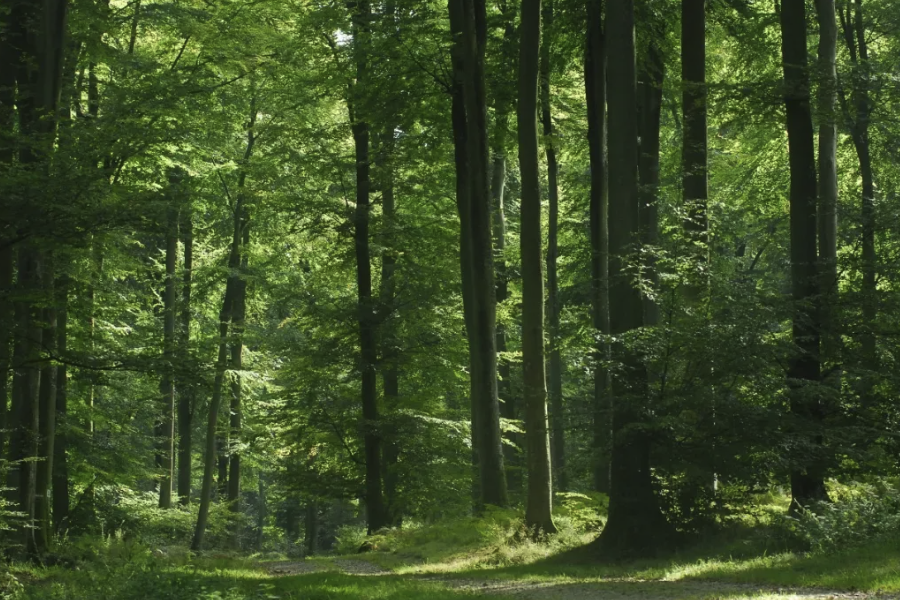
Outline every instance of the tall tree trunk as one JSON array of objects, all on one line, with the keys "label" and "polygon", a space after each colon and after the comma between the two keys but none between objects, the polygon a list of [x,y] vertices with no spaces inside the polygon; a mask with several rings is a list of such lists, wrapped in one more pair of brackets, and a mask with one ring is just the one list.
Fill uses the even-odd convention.
[{"label": "tall tree trunk", "polygon": [[227,280],[222,306],[219,316],[219,334],[215,376],[211,400],[208,411],[206,445],[204,459],[204,469],[198,515],[191,545],[192,551],[199,551],[202,547],[208,521],[209,511],[212,500],[214,477],[217,460],[217,429],[225,376],[229,361],[228,350],[228,341],[229,327],[232,321],[237,283],[236,273],[240,265],[240,246],[242,242],[241,221],[240,216],[243,210],[241,197],[239,194],[234,214],[234,230],[228,264],[229,276]]},{"label": "tall tree trunk", "polygon": [[487,33],[485,0],[450,0],[462,3],[462,45],[464,61],[463,94],[465,105],[471,239],[471,270],[475,343],[478,347],[477,360],[474,364],[472,401],[477,444],[481,504],[503,506],[508,503],[499,418],[499,401],[497,387],[496,326],[496,293],[491,228],[491,211],[489,165],[490,158],[487,127],[487,113],[484,66]]},{"label": "tall tree trunk", "polygon": [[869,92],[870,78],[869,53],[863,16],[862,0],[846,1],[839,13],[845,42],[849,53],[852,67],[852,108],[842,94],[842,107],[846,119],[850,124],[851,135],[858,158],[860,175],[862,182],[861,214],[862,276],[861,303],[862,307],[862,332],[859,338],[861,349],[860,361],[861,369],[861,380],[860,395],[864,406],[870,406],[874,400],[872,396],[878,364],[876,337],[876,322],[878,310],[877,283],[877,259],[875,243],[875,197],[874,176],[869,139],[871,101]]},{"label": "tall tree trunk", "polygon": [[[12,295],[15,254],[13,240],[16,225],[12,215],[3,215],[0,225],[3,231],[10,234],[0,235],[0,459],[7,458],[6,443],[8,424],[8,406],[10,374],[12,363],[11,345],[14,322]],[[0,70],[0,170],[4,175],[12,165],[15,151],[15,99],[16,69],[7,67]],[[16,65],[20,60],[18,56],[20,51],[14,42],[16,33],[10,16],[4,19],[0,28],[0,65]]]},{"label": "tall tree trunk", "polygon": [[791,281],[794,304],[793,337],[796,351],[789,364],[787,375],[790,388],[790,409],[798,439],[795,443],[800,449],[794,459],[791,475],[792,505],[796,507],[827,498],[821,452],[821,433],[816,430],[822,426],[823,414],[821,403],[815,390],[820,374],[818,310],[816,306],[818,298],[816,231],[817,227],[817,191],[806,38],[806,9],[804,0],[783,0],[781,10],[782,53],[785,85],[785,98],[791,182],[790,196]]},{"label": "tall tree trunk", "polygon": [[368,0],[356,2],[352,16],[354,58],[356,65],[356,81],[351,90],[350,109],[356,161],[356,207],[353,219],[357,273],[358,315],[360,339],[360,365],[364,447],[367,530],[371,535],[387,525],[382,486],[381,439],[379,424],[377,389],[377,325],[374,314],[369,235],[370,210],[371,206],[370,189],[369,125],[363,112],[367,85],[370,7]]},{"label": "tall tree trunk", "polygon": [[[687,213],[685,229],[692,247],[691,252],[700,260],[705,260],[708,224],[708,171],[706,57],[706,0],[682,0],[681,36],[683,145],[682,150],[682,197]],[[704,286],[691,286],[691,296],[697,297]]]},{"label": "tall tree trunk", "polygon": [[830,374],[826,379],[830,386],[836,391],[840,389],[841,373],[841,331],[836,312],[838,291],[837,252],[837,205],[838,197],[837,164],[836,92],[837,88],[836,61],[837,31],[834,0],[815,0],[819,32],[818,55],[818,75],[819,79],[817,104],[819,129],[818,140],[819,201],[818,214],[819,258],[821,305],[822,361]]},{"label": "tall tree trunk", "polygon": [[53,264],[48,256],[42,275],[44,292],[50,300],[50,305],[42,309],[42,350],[46,357],[42,362],[41,368],[38,412],[39,436],[38,463],[36,469],[35,510],[35,536],[38,548],[45,552],[50,546],[52,532],[50,495],[52,476],[56,421],[56,383],[57,369],[53,362],[57,351],[57,317],[55,303],[56,298],[53,292],[54,279]]},{"label": "tall tree trunk", "polygon": [[523,0],[521,12],[519,72],[519,94],[517,108],[518,138],[521,190],[520,250],[522,259],[522,340],[528,480],[525,525],[537,533],[556,533],[556,528],[552,519],[552,483],[544,357],[544,288],[542,262],[541,207],[537,110],[539,67],[539,51],[541,39],[541,0]]},{"label": "tall tree trunk", "polygon": [[[451,113],[454,147],[454,157],[456,180],[455,196],[460,222],[460,265],[464,320],[469,354],[471,427],[473,472],[478,469],[478,427],[475,400],[479,386],[477,382],[480,347],[476,343],[474,283],[472,277],[472,257],[471,200],[468,152],[468,131],[463,83],[465,79],[465,58],[463,44],[463,0],[448,0],[450,29],[453,39],[451,53],[454,81],[451,92]],[[473,504],[478,505],[481,497],[480,478],[473,474]]]},{"label": "tall tree trunk", "polygon": [[[163,370],[160,385],[161,407],[161,437],[158,441],[160,448],[161,467],[159,495],[159,507],[165,509],[171,508],[175,460],[175,377],[174,373],[176,342],[176,273],[178,242],[178,214],[173,202],[170,198],[166,219],[165,246],[165,278],[163,294],[164,337],[163,348]],[[177,183],[172,176],[170,180],[170,188],[174,188]]]},{"label": "tall tree trunk", "polygon": [[559,300],[558,277],[557,272],[559,204],[558,167],[550,98],[551,56],[551,45],[554,9],[553,0],[547,0],[543,7],[544,32],[541,46],[540,75],[541,117],[547,162],[549,211],[547,262],[547,281],[548,287],[547,310],[549,341],[548,380],[548,393],[551,409],[552,469],[557,489],[564,491],[568,489],[565,452],[565,422],[562,386],[562,368],[559,326],[561,308]]},{"label": "tall tree trunk", "polygon": [[314,499],[307,502],[305,509],[305,549],[307,557],[318,553],[319,521],[318,508],[318,504]]},{"label": "tall tree trunk", "polygon": [[[639,158],[639,208],[641,243],[650,248],[657,246],[659,242],[658,195],[660,180],[660,135],[662,96],[662,89],[665,73],[665,62],[658,44],[655,39],[664,37],[665,31],[653,31],[654,38],[649,44],[646,59],[642,61],[638,82],[638,98],[640,153]],[[656,326],[659,321],[659,306],[651,297],[644,296],[644,326]],[[654,258],[651,251],[644,268],[647,279],[652,290],[658,289],[659,279]]]},{"label": "tall tree trunk", "polygon": [[596,335],[593,405],[592,415],[593,427],[593,449],[595,454],[594,475],[594,490],[609,493],[611,428],[610,374],[607,365],[610,349],[604,337],[610,334],[608,274],[608,253],[609,249],[607,181],[608,173],[606,139],[606,57],[602,5],[602,0],[588,0],[588,16],[585,51],[585,85],[588,126],[588,138],[591,172],[590,206],[591,272],[591,296],[592,320]]},{"label": "tall tree trunk", "polygon": [[10,425],[10,440],[9,459],[11,463],[8,486],[12,491],[16,510],[23,514],[28,525],[23,531],[22,541],[27,554],[37,551],[34,529],[31,525],[35,516],[36,463],[34,459],[38,456],[39,397],[40,381],[40,351],[42,342],[41,311],[33,299],[40,296],[41,284],[41,263],[38,251],[28,242],[19,246],[18,257],[16,293],[18,297],[15,310],[16,322],[13,362],[14,366],[12,403]]},{"label": "tall tree trunk", "polygon": [[383,367],[382,374],[385,404],[390,424],[384,440],[383,453],[383,471],[386,518],[391,527],[401,527],[403,517],[399,496],[399,480],[398,465],[400,446],[396,417],[400,401],[398,360],[399,342],[396,337],[395,314],[396,279],[396,217],[394,175],[394,126],[390,125],[383,133],[377,166],[381,168],[382,224],[381,244],[382,248],[382,264],[380,297],[381,311],[384,316],[381,322],[382,356]]},{"label": "tall tree trunk", "polygon": [[609,228],[610,331],[617,337],[613,347],[614,359],[622,365],[612,380],[614,394],[611,484],[608,521],[598,541],[600,549],[604,554],[619,557],[654,554],[670,540],[670,529],[659,508],[652,486],[650,468],[650,442],[645,429],[648,417],[645,404],[647,395],[647,373],[640,356],[623,341],[623,336],[643,326],[642,295],[628,273],[628,254],[632,252],[639,236],[638,136],[634,30],[634,6],[630,0],[608,0],[606,20],[609,97],[609,147],[616,150],[609,155],[609,222],[615,225]]},{"label": "tall tree trunk", "polygon": [[240,513],[241,456],[238,450],[242,435],[242,384],[240,372],[243,368],[243,337],[245,326],[247,285],[248,251],[250,240],[250,209],[246,189],[247,167],[255,145],[256,137],[255,128],[258,111],[254,89],[250,99],[250,112],[246,147],[243,162],[243,168],[239,176],[238,187],[241,208],[240,214],[236,216],[240,232],[239,269],[236,275],[234,303],[232,308],[233,332],[231,343],[231,367],[234,372],[231,388],[230,423],[230,433],[231,445],[229,453],[229,467],[227,497],[230,509],[236,513]]},{"label": "tall tree trunk", "polygon": [[0,281],[0,459],[6,459],[6,434],[8,426],[8,411],[10,371],[12,364],[11,342],[14,325],[13,305],[11,301],[13,285],[13,270],[14,252],[11,243],[5,239],[0,238]]},{"label": "tall tree trunk", "polygon": [[[192,473],[192,450],[194,399],[194,386],[190,380],[192,376],[189,371],[182,371],[178,387],[180,391],[178,402],[178,460],[177,491],[180,505],[190,505]],[[181,364],[187,368],[191,363],[190,351],[191,303],[193,264],[193,216],[189,205],[183,215],[182,237],[184,249],[184,258],[182,286],[180,348]]]},{"label": "tall tree trunk", "polygon": [[70,282],[69,277],[63,272],[56,281],[57,313],[56,317],[57,331],[56,339],[57,353],[64,360],[57,366],[56,379],[56,393],[55,404],[56,416],[55,439],[53,447],[52,476],[52,507],[53,529],[58,534],[63,534],[69,525],[69,478],[67,457],[68,447],[68,423],[67,419],[68,381],[68,374],[65,362],[68,346],[68,294]]}]

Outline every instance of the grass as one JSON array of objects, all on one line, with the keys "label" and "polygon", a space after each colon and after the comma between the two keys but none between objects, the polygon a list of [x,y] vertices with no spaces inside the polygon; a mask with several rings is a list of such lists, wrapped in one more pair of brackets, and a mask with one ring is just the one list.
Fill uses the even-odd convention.
[{"label": "grass", "polygon": [[[402,599],[455,600],[473,596],[474,592],[451,588],[427,578],[456,579],[492,586],[523,584],[571,598],[718,598],[723,599],[780,597],[773,588],[799,588],[900,594],[900,536],[881,537],[833,552],[787,552],[765,524],[744,522],[664,558],[626,563],[601,562],[593,555],[590,544],[602,524],[597,518],[599,498],[575,495],[562,500],[557,520],[561,533],[537,544],[521,524],[521,515],[511,510],[493,511],[485,516],[428,525],[409,524],[402,530],[388,531],[372,539],[377,551],[350,557],[317,557],[313,562],[319,572],[277,577],[270,576],[262,559],[224,555],[196,557],[175,550],[156,556],[147,547],[121,540],[108,540],[83,550],[75,568],[40,568],[19,564],[0,574],[0,600],[135,600],[147,598],[166,600],[398,600]],[[388,570],[380,576],[349,575],[341,572],[341,560],[366,560]],[[342,547],[349,553],[359,547],[353,532],[344,532]]]}]

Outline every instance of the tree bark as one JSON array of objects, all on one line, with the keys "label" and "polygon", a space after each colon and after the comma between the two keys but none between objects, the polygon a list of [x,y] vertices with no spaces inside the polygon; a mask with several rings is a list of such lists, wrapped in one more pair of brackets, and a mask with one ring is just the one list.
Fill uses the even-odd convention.
[{"label": "tree bark", "polygon": [[476,388],[472,400],[478,441],[477,445],[481,503],[487,505],[504,506],[508,503],[499,419],[499,401],[497,387],[496,324],[496,296],[491,228],[490,180],[488,175],[490,158],[487,130],[487,111],[484,67],[487,32],[485,0],[450,0],[462,3],[462,43],[464,62],[463,94],[466,114],[470,223],[472,244],[471,263],[475,343],[478,347],[477,361],[472,374]]},{"label": "tree bark", "polygon": [[819,260],[821,301],[822,362],[831,374],[825,379],[834,390],[840,390],[842,352],[841,329],[837,319],[836,308],[838,298],[837,243],[837,206],[838,196],[837,163],[836,93],[837,87],[836,60],[837,32],[834,0],[815,0],[819,32],[818,55],[818,120],[819,126],[818,143],[819,199],[818,216]]},{"label": "tree bark", "polygon": [[822,459],[820,426],[824,417],[820,399],[814,390],[820,376],[818,303],[819,283],[817,269],[817,187],[806,40],[806,10],[804,0],[783,0],[780,13],[790,169],[790,202],[791,280],[794,309],[792,338],[797,350],[789,363],[787,375],[790,388],[790,409],[798,438],[794,443],[800,448],[795,455],[791,475],[792,505],[796,507],[827,498],[824,481],[825,472]]},{"label": "tree bark", "polygon": [[[162,410],[160,449],[161,467],[159,495],[159,507],[165,509],[172,508],[172,491],[175,462],[175,377],[174,373],[176,342],[176,273],[178,242],[178,212],[170,198],[166,218],[165,245],[165,278],[163,294],[163,315],[164,319],[163,344],[163,370],[160,385],[161,406]],[[170,187],[174,187],[177,183],[170,178]]]},{"label": "tree bark", "polygon": [[[179,396],[178,401],[178,459],[177,492],[180,504],[186,506],[191,502],[193,417],[194,409],[194,389],[189,371],[183,371],[181,378],[185,381],[178,381]],[[193,216],[189,205],[184,211],[182,232],[184,251],[184,258],[182,287],[180,353],[182,365],[186,366],[190,365],[191,300],[193,268]]]},{"label": "tree bark", "polygon": [[48,257],[42,273],[43,286],[45,294],[50,299],[50,305],[42,309],[41,322],[43,328],[41,345],[44,356],[41,365],[38,416],[39,431],[38,446],[38,460],[36,471],[35,508],[35,537],[38,549],[44,553],[50,546],[52,531],[50,492],[51,488],[56,424],[56,381],[57,371],[53,358],[57,353],[57,317],[55,303],[56,298],[53,292],[54,277],[52,260]]},{"label": "tree bark", "polygon": [[362,418],[365,458],[365,475],[367,532],[373,534],[387,525],[382,484],[382,443],[380,431],[377,392],[377,326],[373,296],[369,236],[369,227],[371,203],[370,194],[370,164],[369,149],[370,127],[363,110],[368,83],[369,20],[371,16],[368,0],[359,0],[355,5],[352,20],[354,61],[356,65],[356,83],[352,86],[349,105],[356,160],[356,206],[353,218],[357,274],[358,318],[359,323]]},{"label": "tree bark", "polygon": [[609,247],[607,178],[608,174],[606,138],[606,56],[603,21],[602,0],[588,0],[588,16],[585,52],[585,84],[588,126],[588,138],[591,172],[590,203],[591,275],[591,302],[593,327],[596,331],[593,403],[592,418],[594,462],[594,490],[609,493],[611,427],[610,376],[608,366],[610,349],[605,337],[610,333],[608,283],[608,251]]},{"label": "tree bark", "polygon": [[558,166],[550,97],[551,51],[554,11],[553,0],[546,0],[543,6],[544,31],[541,48],[540,75],[541,117],[547,163],[549,211],[547,260],[547,283],[548,287],[547,310],[549,341],[548,382],[548,393],[551,411],[552,469],[557,490],[564,491],[568,489],[565,448],[565,421],[562,383],[563,369],[560,350],[560,312],[559,291],[557,270],[559,205]]},{"label": "tree bark", "polygon": [[519,94],[517,108],[519,158],[521,182],[520,250],[522,259],[522,346],[526,416],[525,420],[528,474],[528,490],[526,506],[525,525],[537,534],[557,532],[552,517],[552,482],[544,356],[544,288],[542,262],[541,205],[537,111],[539,68],[539,51],[541,40],[541,0],[523,0],[521,11],[519,73]]},{"label": "tree bark", "polygon": [[634,8],[632,0],[608,0],[606,19],[609,97],[609,147],[616,150],[609,155],[609,222],[615,225],[609,228],[609,250],[610,312],[611,332],[616,338],[612,354],[621,367],[612,380],[614,395],[611,483],[608,521],[598,541],[600,551],[605,555],[619,557],[653,555],[669,543],[671,535],[670,528],[660,510],[652,487],[650,467],[650,441],[645,430],[648,420],[646,403],[647,389],[646,369],[636,351],[623,341],[623,336],[643,326],[642,294],[628,273],[628,255],[639,240],[638,136],[634,30]]},{"label": "tree bark", "polygon": [[64,272],[56,281],[57,307],[57,335],[56,340],[57,354],[64,359],[57,367],[55,408],[56,414],[55,441],[53,447],[52,478],[52,507],[53,529],[58,534],[64,533],[69,525],[69,504],[68,441],[67,401],[68,397],[68,373],[65,361],[68,348],[68,295],[70,280]]},{"label": "tree bark", "polygon": [[318,553],[319,522],[318,513],[318,505],[315,500],[311,500],[306,503],[305,526],[305,548],[307,557]]}]

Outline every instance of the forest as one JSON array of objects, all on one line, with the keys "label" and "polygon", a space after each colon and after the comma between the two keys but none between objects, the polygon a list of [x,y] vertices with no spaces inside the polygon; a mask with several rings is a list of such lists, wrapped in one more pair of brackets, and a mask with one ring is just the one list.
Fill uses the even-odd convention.
[{"label": "forest", "polygon": [[900,4],[888,0],[0,0],[0,599],[343,600],[495,598],[900,598],[900,31]]}]

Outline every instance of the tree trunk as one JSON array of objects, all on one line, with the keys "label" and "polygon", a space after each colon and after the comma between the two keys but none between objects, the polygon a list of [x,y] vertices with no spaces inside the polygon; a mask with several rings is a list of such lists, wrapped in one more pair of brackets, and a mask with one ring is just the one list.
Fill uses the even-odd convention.
[{"label": "tree trunk", "polygon": [[876,332],[876,322],[878,310],[877,273],[877,258],[875,244],[875,197],[874,177],[869,138],[869,127],[871,108],[871,101],[869,93],[870,77],[869,54],[862,9],[862,0],[853,0],[852,7],[849,0],[843,4],[847,12],[840,11],[842,30],[852,66],[852,107],[842,98],[843,112],[850,125],[851,136],[857,153],[862,184],[861,213],[862,279],[861,299],[862,311],[862,332],[859,338],[861,348],[860,363],[861,378],[860,395],[864,406],[870,406],[874,403],[873,392],[878,364]]},{"label": "tree trunk", "polygon": [[8,427],[8,405],[10,373],[12,362],[11,342],[14,323],[13,306],[10,300],[13,287],[13,270],[14,253],[10,242],[0,237],[0,293],[0,460],[7,458],[6,447],[6,435]]},{"label": "tree trunk", "polygon": [[588,0],[588,17],[585,53],[585,85],[588,123],[588,138],[591,172],[590,208],[591,268],[591,299],[593,327],[596,331],[597,342],[594,351],[594,388],[592,418],[593,424],[593,450],[595,454],[594,475],[594,490],[609,493],[611,426],[610,374],[607,365],[610,349],[605,337],[610,333],[608,283],[608,219],[606,125],[606,57],[601,0]]},{"label": "tree trunk", "polygon": [[547,0],[543,6],[544,33],[541,47],[540,74],[541,116],[547,163],[549,210],[547,261],[547,281],[548,287],[547,310],[549,341],[548,380],[548,393],[551,409],[552,469],[557,489],[564,491],[568,489],[565,450],[565,421],[563,401],[559,323],[561,309],[559,297],[557,269],[559,204],[558,167],[550,98],[551,54],[551,40],[553,21],[553,0]]},{"label": "tree trunk", "polygon": [[[69,478],[67,458],[68,446],[68,423],[67,419],[68,377],[66,362],[62,362],[57,366],[55,407],[56,413],[55,440],[53,447],[52,476],[52,507],[53,529],[58,534],[64,533],[69,525]],[[56,339],[57,353],[64,361],[67,353],[68,333],[68,290],[71,281],[65,273],[56,280],[57,308],[57,335]]]},{"label": "tree trunk", "polygon": [[472,402],[477,445],[481,505],[507,506],[507,496],[499,418],[499,401],[497,387],[496,323],[496,302],[491,225],[490,179],[488,175],[490,158],[487,130],[487,113],[484,66],[487,33],[485,0],[450,0],[462,3],[463,92],[466,122],[471,240],[471,270],[475,344],[479,348],[474,365]]},{"label": "tree trunk", "polygon": [[306,504],[305,525],[305,548],[307,557],[318,553],[319,522],[318,515],[318,505],[315,500],[311,500]]},{"label": "tree trunk", "polygon": [[354,58],[356,65],[356,82],[351,89],[350,114],[356,156],[356,207],[353,219],[357,273],[358,313],[360,340],[360,356],[361,388],[365,466],[367,531],[371,535],[387,525],[383,495],[381,453],[382,440],[380,435],[377,390],[377,327],[373,297],[369,236],[370,202],[369,124],[362,113],[367,84],[370,6],[367,0],[362,0],[356,4],[352,16]]},{"label": "tree trunk", "polygon": [[[171,508],[175,460],[175,379],[174,370],[175,366],[176,332],[176,273],[178,242],[178,212],[171,200],[167,208],[165,241],[165,279],[163,295],[164,328],[163,357],[163,370],[160,386],[161,405],[162,411],[160,449],[162,471],[160,475],[159,507],[165,509]],[[170,180],[170,186],[174,187],[175,182]]]},{"label": "tree trunk", "polygon": [[[638,86],[639,137],[640,141],[639,168],[639,208],[641,243],[651,249],[659,244],[658,194],[660,181],[660,132],[663,83],[665,74],[665,63],[659,45],[654,41],[650,41],[646,59],[641,62],[642,66]],[[644,295],[644,326],[656,326],[659,322],[659,306],[652,298]],[[658,289],[659,279],[654,257],[651,250],[644,267],[645,275],[652,291]],[[664,37],[665,31],[653,31],[654,39]]]},{"label": "tree trunk", "polygon": [[57,369],[53,363],[54,357],[57,353],[57,319],[55,303],[56,298],[53,292],[53,265],[48,257],[42,275],[44,292],[51,300],[50,305],[42,309],[42,351],[47,355],[41,365],[38,416],[39,430],[39,444],[35,496],[35,535],[38,548],[45,552],[50,546],[52,531],[50,495],[52,476],[56,422],[56,383]]},{"label": "tree trunk", "polygon": [[395,326],[396,266],[396,217],[393,156],[394,148],[394,126],[390,125],[384,132],[377,166],[381,168],[382,224],[381,244],[382,248],[382,265],[380,297],[381,313],[385,315],[381,322],[382,369],[385,409],[388,413],[390,424],[384,440],[383,453],[383,477],[386,517],[388,524],[393,527],[401,527],[403,518],[399,495],[399,480],[398,465],[400,445],[399,434],[396,425],[396,416],[399,405],[399,372],[397,364],[399,349]]},{"label": "tree trunk", "polygon": [[212,499],[213,485],[217,459],[217,429],[225,376],[228,365],[228,341],[229,327],[233,317],[234,301],[237,285],[236,273],[240,265],[240,248],[242,241],[241,220],[240,216],[243,211],[242,196],[238,195],[234,213],[234,229],[228,265],[229,275],[226,284],[222,307],[219,316],[219,335],[215,377],[208,415],[204,468],[199,509],[191,547],[192,551],[198,551],[202,548],[203,540],[208,522],[209,510]]},{"label": "tree trunk", "polygon": [[838,197],[837,164],[836,92],[837,88],[836,61],[837,31],[834,0],[815,0],[819,30],[818,57],[818,93],[819,153],[818,157],[819,185],[818,227],[821,306],[822,360],[831,374],[826,378],[831,388],[839,392],[841,384],[841,331],[835,308],[838,300],[837,241],[837,205]]},{"label": "tree trunk", "polygon": [[470,393],[473,483],[473,504],[477,507],[481,499],[480,478],[474,475],[478,468],[478,443],[479,439],[476,406],[474,402],[479,386],[476,380],[479,372],[477,366],[480,362],[478,357],[479,347],[476,343],[474,283],[472,277],[472,240],[468,151],[468,136],[463,85],[465,78],[465,59],[463,45],[463,0],[448,0],[450,28],[453,39],[451,54],[454,79],[452,90],[451,114],[454,143],[454,157],[456,180],[456,201],[460,222],[460,266],[464,319],[469,352]]},{"label": "tree trunk", "polygon": [[[186,506],[190,504],[192,473],[192,445],[194,402],[194,387],[190,370],[184,370],[180,377],[185,380],[177,382],[180,393],[178,400],[178,460],[177,491],[180,504]],[[180,353],[182,364],[186,369],[191,365],[190,349],[191,301],[193,266],[193,220],[190,207],[187,207],[183,216],[184,222],[182,229],[184,252],[184,259],[182,289]]]},{"label": "tree trunk", "polygon": [[650,467],[650,443],[645,428],[647,424],[647,373],[640,356],[623,341],[623,336],[643,326],[642,295],[628,273],[628,257],[639,240],[638,134],[634,31],[634,6],[630,0],[608,0],[606,19],[609,97],[609,147],[616,150],[609,155],[609,222],[615,225],[609,228],[609,287],[611,333],[616,337],[612,354],[621,367],[612,380],[614,394],[611,484],[608,521],[598,541],[602,554],[618,557],[654,555],[670,541],[670,528],[660,510],[652,487]]},{"label": "tree trunk", "polygon": [[517,107],[518,138],[521,190],[520,248],[522,260],[522,341],[528,481],[525,524],[537,534],[557,532],[552,517],[552,487],[544,356],[544,287],[543,283],[539,154],[537,123],[537,111],[539,64],[539,51],[541,39],[541,0],[523,0],[521,12],[519,72],[519,95]]},{"label": "tree trunk", "polygon": [[815,388],[820,376],[819,349],[817,253],[816,242],[817,216],[817,190],[806,39],[806,10],[804,0],[783,0],[781,10],[782,53],[785,85],[785,99],[791,182],[790,191],[791,284],[794,303],[793,338],[796,350],[789,363],[787,375],[790,388],[790,409],[799,439],[794,443],[801,448],[795,457],[791,475],[792,505],[796,507],[827,498],[821,452],[821,434],[817,429],[821,427],[823,416],[822,406]]},{"label": "tree trunk", "polygon": [[11,463],[8,486],[12,491],[15,509],[23,514],[28,526],[23,531],[22,540],[26,553],[32,554],[37,550],[34,530],[31,526],[35,516],[36,463],[33,459],[38,456],[39,394],[40,384],[40,352],[42,341],[41,310],[31,298],[40,297],[41,279],[41,263],[38,251],[28,242],[19,246],[18,257],[16,294],[18,298],[15,311],[16,323],[13,362],[14,368],[10,431],[9,459]]},{"label": "tree trunk", "polygon": [[[708,225],[708,184],[706,56],[706,0],[682,0],[681,36],[683,145],[682,150],[682,199],[687,212],[685,228],[691,247],[690,252],[699,260],[705,260]],[[706,287],[701,284],[690,286],[690,296],[695,297]]]}]

